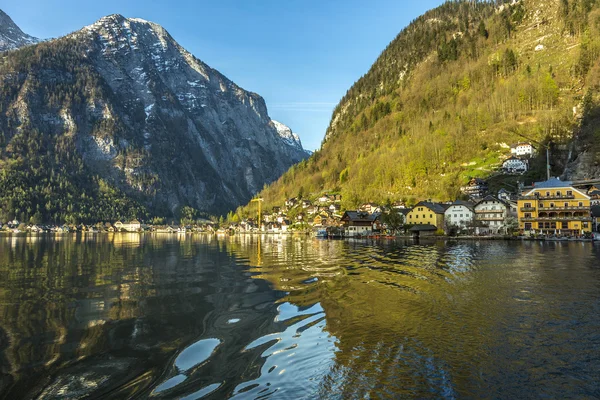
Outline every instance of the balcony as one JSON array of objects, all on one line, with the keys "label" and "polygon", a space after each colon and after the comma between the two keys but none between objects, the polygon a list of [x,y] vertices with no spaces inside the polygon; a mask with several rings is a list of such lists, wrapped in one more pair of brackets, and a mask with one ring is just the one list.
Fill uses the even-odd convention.
[{"label": "balcony", "polygon": [[542,211],[548,212],[557,211],[590,211],[590,207],[580,206],[570,206],[566,207],[540,207],[539,209],[540,213]]},{"label": "balcony", "polygon": [[523,222],[528,222],[549,221],[572,221],[591,222],[593,218],[589,217],[540,217],[536,218],[533,217],[529,218],[521,218],[520,220]]},{"label": "balcony", "polygon": [[545,196],[537,194],[538,195],[527,196],[523,196],[519,197],[519,200],[541,200],[539,201],[548,200],[571,200],[575,199],[575,195],[553,195]]},{"label": "balcony", "polygon": [[480,221],[504,221],[504,218],[499,218],[501,217],[494,218],[478,217],[477,220]]},{"label": "balcony", "polygon": [[506,211],[502,209],[498,209],[496,210],[476,210],[477,215],[478,214],[481,214],[496,213],[496,214],[503,213]]},{"label": "balcony", "polygon": [[535,212],[536,210],[536,208],[534,207],[523,207],[519,210],[522,212]]}]

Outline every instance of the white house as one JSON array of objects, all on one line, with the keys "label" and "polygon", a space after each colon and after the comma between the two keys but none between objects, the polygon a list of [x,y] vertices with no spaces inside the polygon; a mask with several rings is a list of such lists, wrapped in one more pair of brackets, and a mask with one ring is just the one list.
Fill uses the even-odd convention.
[{"label": "white house", "polygon": [[517,210],[509,203],[492,196],[487,196],[475,205],[475,210],[476,220],[481,226],[477,228],[480,233],[501,233],[506,223],[507,218],[512,215]]},{"label": "white house", "polygon": [[498,192],[498,199],[505,201],[511,201],[512,194],[510,192],[503,188],[501,188]]},{"label": "white house", "polygon": [[511,153],[516,156],[520,157],[527,156],[533,156],[534,152],[534,150],[533,146],[529,143],[524,142],[520,142],[512,147],[511,149]]},{"label": "white house", "polygon": [[121,221],[117,221],[114,225],[115,229],[118,231],[133,232],[137,232],[141,230],[141,224],[138,220],[134,220],[127,223],[122,223]]},{"label": "white house", "polygon": [[511,157],[504,161],[502,167],[505,172],[510,173],[523,173],[528,171],[529,166],[527,160],[520,159],[515,157]]},{"label": "white house", "polygon": [[329,204],[333,201],[331,199],[328,195],[324,195],[318,198],[318,202],[322,204]]},{"label": "white house", "polygon": [[446,227],[455,226],[460,228],[464,228],[470,225],[473,221],[475,217],[474,206],[472,203],[458,200],[453,203],[446,209],[445,214]]}]

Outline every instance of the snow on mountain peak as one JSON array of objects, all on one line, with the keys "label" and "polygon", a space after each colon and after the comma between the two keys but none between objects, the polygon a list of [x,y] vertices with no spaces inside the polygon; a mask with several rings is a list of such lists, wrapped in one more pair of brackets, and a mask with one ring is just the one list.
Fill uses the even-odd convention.
[{"label": "snow on mountain peak", "polygon": [[290,146],[298,148],[303,150],[301,142],[299,135],[292,132],[291,128],[284,124],[275,120],[271,120],[272,123],[282,141],[286,144]]},{"label": "snow on mountain peak", "polygon": [[38,43],[39,39],[26,34],[21,30],[7,14],[0,10],[0,51],[13,50],[21,47]]}]

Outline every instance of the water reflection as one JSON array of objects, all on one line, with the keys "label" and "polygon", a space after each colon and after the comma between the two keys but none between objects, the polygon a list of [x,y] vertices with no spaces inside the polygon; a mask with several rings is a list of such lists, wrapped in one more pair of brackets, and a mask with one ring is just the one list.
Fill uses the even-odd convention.
[{"label": "water reflection", "polygon": [[122,397],[183,398],[324,398],[415,397],[419,398],[494,397],[517,398],[526,393],[549,397],[594,397],[600,393],[593,375],[600,366],[600,360],[588,355],[598,353],[600,297],[599,247],[580,243],[497,242],[443,243],[324,241],[292,236],[241,236],[231,237],[117,234],[81,235],[0,236],[0,393],[7,398]]}]

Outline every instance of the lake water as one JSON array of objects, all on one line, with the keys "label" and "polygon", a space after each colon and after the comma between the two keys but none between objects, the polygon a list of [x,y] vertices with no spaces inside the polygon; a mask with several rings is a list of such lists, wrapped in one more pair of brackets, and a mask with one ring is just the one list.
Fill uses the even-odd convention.
[{"label": "lake water", "polygon": [[168,235],[105,234],[26,237],[0,236],[0,397],[56,399],[101,398],[251,399],[478,398],[600,398],[600,245],[588,243],[499,242],[409,242],[325,241],[301,237],[244,236],[228,238]]}]

